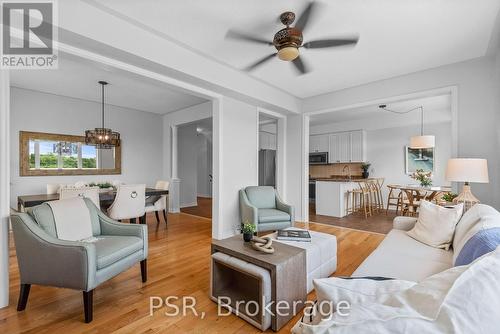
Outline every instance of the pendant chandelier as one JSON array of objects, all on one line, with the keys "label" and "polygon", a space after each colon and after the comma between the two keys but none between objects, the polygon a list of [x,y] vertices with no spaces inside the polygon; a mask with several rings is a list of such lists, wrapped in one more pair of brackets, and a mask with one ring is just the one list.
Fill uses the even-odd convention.
[{"label": "pendant chandelier", "polygon": [[120,134],[109,129],[104,127],[104,111],[105,107],[104,94],[105,85],[109,84],[103,80],[98,82],[101,86],[101,95],[102,118],[102,125],[100,128],[96,128],[92,130],[85,130],[85,142],[87,145],[91,145],[101,149],[107,149],[115,147],[120,145]]},{"label": "pendant chandelier", "polygon": [[435,148],[435,136],[431,135],[424,135],[424,111],[423,106],[419,106],[406,111],[401,111],[403,112],[387,109],[387,105],[383,104],[378,106],[379,108],[393,113],[400,114],[405,114],[415,110],[420,110],[421,114],[421,120],[420,135],[416,136],[412,136],[410,139],[410,143],[409,147],[412,149],[418,149]]}]

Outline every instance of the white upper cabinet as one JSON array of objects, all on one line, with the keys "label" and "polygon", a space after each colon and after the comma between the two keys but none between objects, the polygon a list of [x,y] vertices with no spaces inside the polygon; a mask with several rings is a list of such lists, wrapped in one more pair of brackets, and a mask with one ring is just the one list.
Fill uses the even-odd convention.
[{"label": "white upper cabinet", "polygon": [[309,152],[311,153],[324,152],[329,152],[329,135],[327,134],[325,135],[314,135],[310,136],[309,143]]},{"label": "white upper cabinet", "polygon": [[350,162],[351,160],[351,140],[349,131],[344,133],[340,133],[339,135],[340,147],[340,162]]},{"label": "white upper cabinet", "polygon": [[330,136],[329,134],[329,139],[330,147],[328,159],[329,163],[333,163],[340,162],[341,157],[340,140],[340,135],[338,134],[331,134]]},{"label": "white upper cabinet", "polygon": [[[356,131],[343,132],[337,133],[327,134],[329,145],[329,157],[328,159],[329,163],[365,162],[365,132],[361,129]],[[319,135],[310,136],[310,149],[319,147]],[[321,151],[316,151],[310,150],[310,152],[323,152]]]},{"label": "white upper cabinet", "polygon": [[362,129],[357,131],[353,131],[350,133],[351,137],[351,161],[354,162],[363,162],[366,160],[365,155],[366,157],[365,142],[365,133]]}]

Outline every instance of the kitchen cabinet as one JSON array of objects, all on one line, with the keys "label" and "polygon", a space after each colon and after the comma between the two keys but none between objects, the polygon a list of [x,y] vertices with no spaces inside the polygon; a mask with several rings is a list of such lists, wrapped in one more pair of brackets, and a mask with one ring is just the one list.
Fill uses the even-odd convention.
[{"label": "kitchen cabinet", "polygon": [[354,162],[363,162],[366,160],[365,156],[366,152],[365,147],[365,134],[363,130],[359,130],[357,131],[353,131],[349,134],[351,134],[351,161]]},{"label": "kitchen cabinet", "polygon": [[276,138],[276,134],[270,133],[271,132],[260,131],[259,134],[259,148],[262,149],[268,149],[275,150],[277,149]]},{"label": "kitchen cabinet", "polygon": [[329,152],[329,136],[330,135],[327,134],[323,135],[314,135],[310,136],[309,145],[309,152],[311,153],[324,152]]},{"label": "kitchen cabinet", "polygon": [[329,135],[329,163],[365,162],[365,135],[363,130],[358,130],[356,131],[343,132],[337,133],[333,133]]},{"label": "kitchen cabinet", "polygon": [[329,154],[328,159],[329,163],[335,163],[340,162],[340,135],[338,134],[332,134],[330,135],[329,136]]}]

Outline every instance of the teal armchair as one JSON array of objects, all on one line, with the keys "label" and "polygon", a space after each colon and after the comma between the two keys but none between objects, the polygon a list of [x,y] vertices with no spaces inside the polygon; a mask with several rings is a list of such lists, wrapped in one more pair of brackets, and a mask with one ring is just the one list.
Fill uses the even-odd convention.
[{"label": "teal armchair", "polygon": [[147,225],[124,224],[114,221],[101,212],[90,199],[84,199],[91,217],[93,236],[98,239],[95,243],[61,240],[57,238],[54,219],[50,206],[46,203],[29,209],[27,213],[15,213],[11,215],[11,220],[16,249],[16,254],[19,266],[21,286],[17,310],[22,311],[26,308],[31,284],[68,288],[83,291],[85,322],[92,322],[93,312],[93,291],[97,286],[140,262],[142,281],[147,282],[147,260],[148,248]]},{"label": "teal armchair", "polygon": [[270,186],[249,186],[239,191],[240,209],[241,222],[244,223],[248,222],[253,224],[257,227],[257,231],[270,231],[277,230],[293,226],[294,218],[294,211],[293,207],[284,203],[279,196],[276,190]]}]

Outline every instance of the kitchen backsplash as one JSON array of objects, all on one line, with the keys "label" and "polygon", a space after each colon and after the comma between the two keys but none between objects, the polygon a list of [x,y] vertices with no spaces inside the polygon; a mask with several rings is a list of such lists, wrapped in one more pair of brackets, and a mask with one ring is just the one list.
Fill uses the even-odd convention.
[{"label": "kitchen backsplash", "polygon": [[338,176],[347,175],[347,169],[342,173],[344,166],[348,165],[350,169],[351,176],[362,176],[362,171],[361,167],[362,163],[334,163],[336,164],[320,165],[309,165],[309,174],[311,178],[328,178],[332,176]]}]

